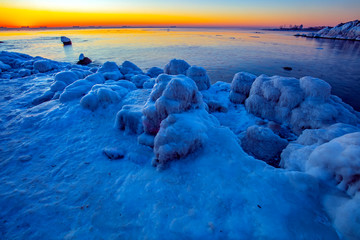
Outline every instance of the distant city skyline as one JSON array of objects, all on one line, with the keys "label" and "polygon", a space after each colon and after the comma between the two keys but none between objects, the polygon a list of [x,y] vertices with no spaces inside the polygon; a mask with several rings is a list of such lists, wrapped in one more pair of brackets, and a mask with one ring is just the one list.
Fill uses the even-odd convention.
[{"label": "distant city skyline", "polygon": [[143,0],[133,1],[105,0],[101,1],[95,0],[61,0],[0,0],[0,26],[7,27],[19,27],[23,26],[36,27],[46,26],[51,27],[94,26],[169,26],[173,25],[180,26],[191,26],[198,27],[202,26],[253,27],[278,27],[282,25],[298,25],[302,24],[307,27],[312,26],[332,26],[342,22],[360,19],[360,0],[354,0],[312,0],[295,1],[277,0],[273,1],[259,0],[246,1],[236,0],[225,0],[221,1],[211,0],[184,0],[180,1],[162,0],[147,1]]}]

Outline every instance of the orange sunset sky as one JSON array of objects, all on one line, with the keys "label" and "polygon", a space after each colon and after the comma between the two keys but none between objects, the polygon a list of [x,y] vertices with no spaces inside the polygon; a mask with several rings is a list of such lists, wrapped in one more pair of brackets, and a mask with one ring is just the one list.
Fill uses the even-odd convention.
[{"label": "orange sunset sky", "polygon": [[341,1],[329,0],[313,0],[293,1],[277,0],[273,1],[257,0],[250,1],[232,0],[217,1],[213,0],[192,0],[174,1],[170,0],[136,1],[107,0],[99,1],[89,0],[85,1],[79,0],[65,0],[59,1],[47,0],[0,0],[0,26],[11,27],[29,26],[34,27],[45,26],[49,27],[84,26],[165,26],[169,25],[184,26],[277,26],[285,24],[303,24],[307,26],[332,25],[360,18],[360,0],[345,0]]}]

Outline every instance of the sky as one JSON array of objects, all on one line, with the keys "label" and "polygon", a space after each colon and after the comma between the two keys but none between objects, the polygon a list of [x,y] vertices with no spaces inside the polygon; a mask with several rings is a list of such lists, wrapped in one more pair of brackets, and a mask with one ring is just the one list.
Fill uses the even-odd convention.
[{"label": "sky", "polygon": [[272,0],[150,0],[34,0],[0,0],[0,26],[9,27],[16,27],[25,26],[36,27],[43,26],[54,27],[77,26],[166,26],[223,26],[276,27],[284,25],[325,26],[333,26],[343,22],[360,19],[360,0]]}]

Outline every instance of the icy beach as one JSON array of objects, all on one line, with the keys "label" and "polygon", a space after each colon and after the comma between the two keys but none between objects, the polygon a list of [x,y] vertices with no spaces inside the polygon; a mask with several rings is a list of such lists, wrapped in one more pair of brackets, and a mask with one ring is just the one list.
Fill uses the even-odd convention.
[{"label": "icy beach", "polygon": [[219,81],[212,84],[205,68],[189,64],[183,60],[174,59],[164,66],[156,66],[144,71],[130,61],[119,63],[108,61],[101,65],[82,66],[18,53],[1,51],[0,59],[0,239],[360,239],[360,113],[331,93],[331,87],[326,81],[312,77],[300,78],[260,75],[244,72],[236,73],[231,83]]}]

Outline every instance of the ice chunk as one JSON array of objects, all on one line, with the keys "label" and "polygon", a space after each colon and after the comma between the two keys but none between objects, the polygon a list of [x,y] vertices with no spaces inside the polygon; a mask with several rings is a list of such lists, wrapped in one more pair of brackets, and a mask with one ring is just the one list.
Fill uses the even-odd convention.
[{"label": "ice chunk", "polygon": [[11,67],[11,66],[2,62],[1,60],[0,63],[0,70],[5,71],[6,71],[12,68]]},{"label": "ice chunk", "polygon": [[171,75],[176,75],[181,74],[185,75],[188,68],[190,68],[190,65],[185,61],[183,60],[173,59],[165,66],[164,71],[164,73]]},{"label": "ice chunk", "polygon": [[24,77],[29,76],[31,75],[31,71],[28,69],[20,69],[19,72],[20,77]]},{"label": "ice chunk", "polygon": [[64,90],[67,85],[62,81],[55,81],[55,83],[54,81],[50,87],[50,90],[54,92],[60,91]]},{"label": "ice chunk", "polygon": [[287,140],[281,138],[268,128],[254,125],[250,127],[246,130],[246,134],[241,139],[241,145],[244,151],[258,159],[266,162],[271,165],[275,166],[279,166],[280,155],[282,151],[288,144]]},{"label": "ice chunk", "polygon": [[88,82],[93,82],[95,84],[100,84],[105,82],[105,80],[104,76],[100,73],[95,73],[93,74],[92,74],[86,77],[85,80],[90,81]]},{"label": "ice chunk", "polygon": [[308,160],[310,155],[315,148],[334,139],[342,136],[346,134],[355,132],[360,131],[360,129],[351,125],[341,123],[337,123],[325,128],[319,129],[307,129],[303,131],[296,141],[290,143],[283,151],[281,155],[281,161],[280,165],[285,168],[290,170],[305,171],[305,165]]},{"label": "ice chunk", "polygon": [[122,78],[123,78],[123,74],[120,71],[116,63],[108,61],[104,63],[100,69],[98,69],[98,72],[102,73],[104,76],[106,80],[118,80]]},{"label": "ice chunk", "polygon": [[308,97],[312,97],[319,98],[323,100],[328,100],[330,96],[331,92],[331,87],[329,84],[322,80],[317,78],[309,77],[304,77],[300,79],[300,86],[303,91],[304,91],[306,96]]},{"label": "ice chunk", "polygon": [[155,79],[153,78],[149,78],[151,79],[148,79],[144,82],[143,87],[143,88],[148,89],[152,89],[155,84]]},{"label": "ice chunk", "polygon": [[88,109],[92,111],[95,111],[97,108],[99,104],[99,100],[97,96],[94,92],[90,92],[92,93],[89,93],[80,99],[80,104],[83,108]]},{"label": "ice chunk", "polygon": [[142,70],[137,66],[133,63],[129,61],[124,61],[121,66],[120,69],[120,70],[123,75],[130,74],[143,74]]},{"label": "ice chunk", "polygon": [[53,69],[54,69],[53,63],[51,61],[47,60],[39,60],[35,62],[34,61],[34,66],[33,64],[34,70],[37,70],[42,73],[50,71]]},{"label": "ice chunk", "polygon": [[195,66],[191,66],[191,67],[187,69],[186,74],[188,77],[194,80],[197,86],[199,91],[205,90],[209,89],[210,85],[210,79],[207,74],[205,69],[201,67]]},{"label": "ice chunk", "polygon": [[314,176],[337,185],[342,190],[347,191],[348,194],[353,196],[358,192],[360,192],[360,132],[353,133],[350,133],[334,139],[316,148],[311,154],[306,164],[306,172]]},{"label": "ice chunk", "polygon": [[65,88],[63,93],[60,96],[60,101],[64,103],[64,102],[71,101],[71,100],[85,96],[90,90],[95,83],[85,80],[78,80],[76,81]]},{"label": "ice chunk", "polygon": [[310,129],[326,127],[337,122],[352,124],[358,124],[360,120],[359,114],[335,96],[330,96],[330,85],[319,79],[309,77],[305,77],[300,80],[293,78],[288,78],[276,76],[268,77],[265,75],[260,75],[252,84],[249,97],[246,99],[245,104],[247,110],[257,116],[278,122],[288,124],[295,133],[299,134],[305,129]]},{"label": "ice chunk", "polygon": [[202,147],[203,144],[207,141],[208,137],[206,133],[209,126],[213,126],[217,122],[204,110],[194,110],[192,111],[186,112],[179,114],[170,114],[165,120],[161,122],[161,127],[158,133],[155,137],[154,144],[154,148],[155,158],[153,162],[155,166],[163,167],[167,162],[185,157],[195,151]]},{"label": "ice chunk", "polygon": [[133,82],[136,86],[138,88],[142,88],[144,83],[148,80],[150,79],[150,77],[146,75],[140,74],[136,75],[135,75],[131,77],[131,82]]},{"label": "ice chunk", "polygon": [[71,84],[80,78],[79,77],[76,73],[75,73],[71,71],[62,71],[64,72],[60,72],[55,75],[55,82],[61,81],[65,83],[67,85]]},{"label": "ice chunk", "polygon": [[46,91],[46,92],[41,95],[41,96],[34,99],[33,98],[32,104],[34,105],[38,105],[44,102],[48,101],[52,99],[54,95],[54,92],[52,91]]},{"label": "ice chunk", "polygon": [[142,107],[144,106],[138,105],[124,105],[121,110],[117,113],[115,125],[118,129],[123,130],[124,130],[129,133],[141,134],[144,130],[143,131],[142,118]]},{"label": "ice chunk", "polygon": [[251,86],[256,78],[256,76],[252,74],[244,72],[240,72],[235,74],[231,84],[230,101],[237,104],[243,103],[247,97],[248,97],[250,92]]},{"label": "ice chunk", "polygon": [[149,69],[146,74],[150,77],[153,78],[154,78],[163,73],[164,73],[164,70],[160,68],[156,67],[153,67]]},{"label": "ice chunk", "polygon": [[80,103],[82,107],[95,111],[96,110],[98,106],[103,105],[101,106],[106,106],[106,105],[120,102],[123,97],[129,92],[129,90],[123,87],[119,86],[115,84],[95,84],[91,89],[91,91],[80,100]]},{"label": "ice chunk", "polygon": [[125,154],[125,151],[122,149],[117,148],[105,147],[103,150],[103,152],[106,156],[107,157],[111,160],[116,160],[124,158]]}]

